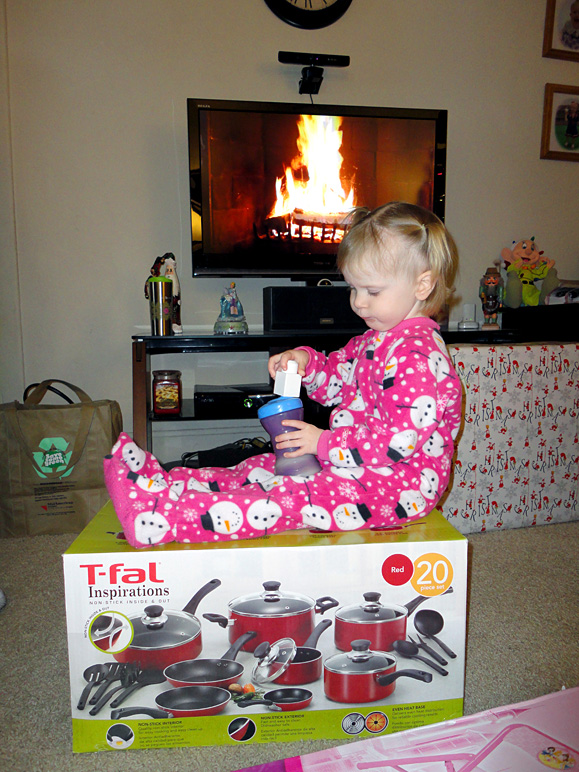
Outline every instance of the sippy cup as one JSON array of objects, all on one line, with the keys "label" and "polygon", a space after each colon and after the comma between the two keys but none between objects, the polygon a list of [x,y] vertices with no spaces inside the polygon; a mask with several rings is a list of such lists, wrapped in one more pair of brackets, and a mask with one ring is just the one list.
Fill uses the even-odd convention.
[{"label": "sippy cup", "polygon": [[274,438],[281,434],[296,431],[291,427],[281,425],[284,419],[303,420],[304,412],[303,403],[298,396],[302,378],[297,374],[297,364],[296,360],[289,360],[286,372],[279,373],[276,377],[274,392],[281,395],[278,399],[272,400],[258,409],[258,417],[262,425],[271,437],[276,456],[275,471],[277,475],[292,476],[306,476],[321,471],[321,466],[315,455],[309,454],[293,458],[284,457],[284,452],[291,452],[295,448],[290,448],[283,451],[278,450]]}]

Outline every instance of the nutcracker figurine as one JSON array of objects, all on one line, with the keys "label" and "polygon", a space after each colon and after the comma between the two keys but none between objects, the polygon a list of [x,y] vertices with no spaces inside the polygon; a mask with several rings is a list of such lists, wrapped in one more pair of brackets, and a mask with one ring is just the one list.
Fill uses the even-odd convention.
[{"label": "nutcracker figurine", "polygon": [[498,319],[498,315],[502,308],[503,295],[504,287],[502,278],[497,267],[488,267],[480,283],[479,296],[481,300],[483,313],[485,321],[481,329],[499,329]]},{"label": "nutcracker figurine", "polygon": [[176,261],[172,253],[165,254],[165,269],[164,276],[170,279],[173,284],[172,305],[172,328],[174,334],[183,334],[183,328],[181,318],[181,297],[180,284],[176,269]]}]

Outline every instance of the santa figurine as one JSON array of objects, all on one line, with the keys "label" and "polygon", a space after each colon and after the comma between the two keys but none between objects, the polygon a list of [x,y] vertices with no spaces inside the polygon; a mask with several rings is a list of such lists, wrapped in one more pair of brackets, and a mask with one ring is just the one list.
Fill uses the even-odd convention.
[{"label": "santa figurine", "polygon": [[[183,334],[183,329],[181,319],[181,296],[179,279],[176,270],[176,261],[173,253],[167,253],[157,257],[150,271],[151,277],[159,277],[161,274],[161,270],[164,270],[164,276],[172,281],[172,303],[171,312],[172,328],[173,334]],[[145,298],[149,299],[149,285],[147,280],[144,287]]]}]

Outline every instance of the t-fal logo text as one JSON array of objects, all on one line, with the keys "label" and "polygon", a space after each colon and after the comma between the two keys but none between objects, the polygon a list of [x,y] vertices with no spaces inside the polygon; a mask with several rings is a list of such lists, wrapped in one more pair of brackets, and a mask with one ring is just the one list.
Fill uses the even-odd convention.
[{"label": "t-fal logo text", "polygon": [[138,584],[147,581],[163,584],[164,580],[157,577],[157,564],[151,561],[146,569],[142,568],[128,568],[122,563],[114,563],[106,570],[103,564],[88,564],[82,565],[79,567],[87,569],[88,581],[89,586],[97,583],[97,577],[103,577],[112,585],[118,584],[119,582],[127,584]]},{"label": "t-fal logo text", "polygon": [[[107,567],[103,564],[81,564],[79,568],[86,570],[89,598],[106,598],[151,597],[167,595],[169,591],[166,587],[156,587],[144,586],[150,584],[157,585],[164,584],[165,580],[158,576],[158,563],[151,562],[145,567],[130,567],[122,563],[114,563]],[[96,585],[105,586],[107,589],[97,589]]]}]

